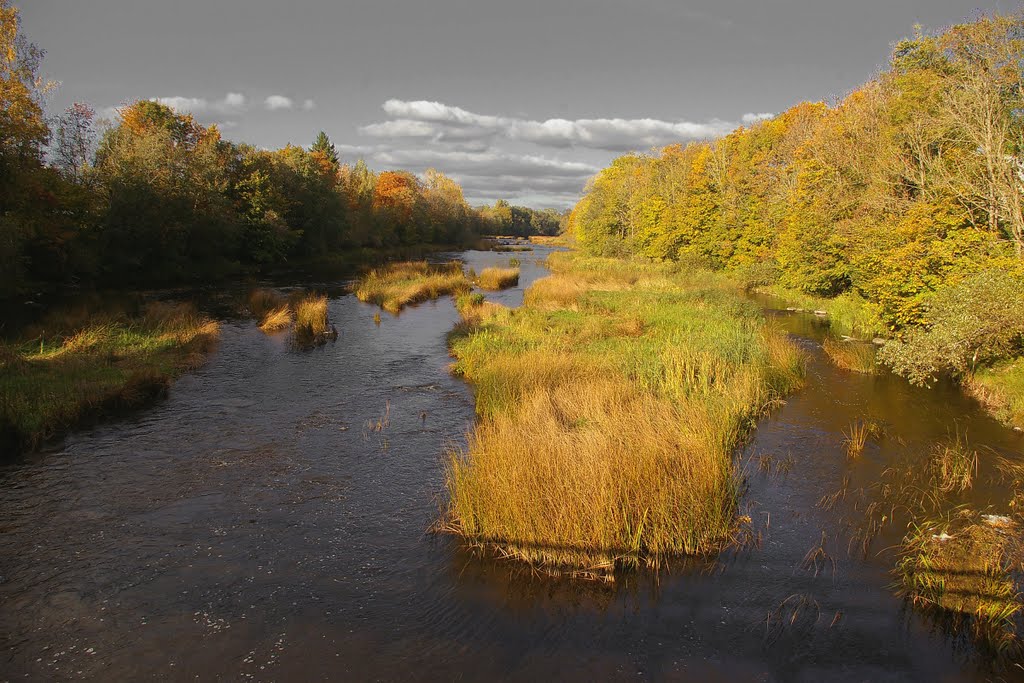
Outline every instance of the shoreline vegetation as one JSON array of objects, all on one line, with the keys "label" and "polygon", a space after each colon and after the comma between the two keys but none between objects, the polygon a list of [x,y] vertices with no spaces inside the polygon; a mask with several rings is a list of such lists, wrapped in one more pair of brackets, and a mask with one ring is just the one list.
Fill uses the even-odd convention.
[{"label": "shoreline vegetation", "polygon": [[63,333],[39,335],[21,342],[0,344],[0,447],[11,454],[39,448],[45,442],[78,426],[116,411],[140,406],[163,394],[173,381],[183,373],[200,365],[214,346],[219,336],[219,324],[200,314],[190,304],[170,304],[150,303],[139,315],[82,315],[78,321],[56,321],[46,327],[65,329]]},{"label": "shoreline vegetation", "polygon": [[782,332],[772,327],[733,281],[722,275],[661,264],[557,253],[547,259],[553,273],[530,286],[520,309],[495,308],[475,319],[472,308],[486,304],[481,298],[456,302],[467,321],[449,336],[454,372],[472,382],[479,419],[466,450],[452,450],[447,459],[448,506],[438,527],[547,571],[610,577],[617,566],[660,565],[674,555],[712,553],[740,532],[737,508],[740,483],[733,462],[733,451],[763,413],[802,383],[804,357]]}]

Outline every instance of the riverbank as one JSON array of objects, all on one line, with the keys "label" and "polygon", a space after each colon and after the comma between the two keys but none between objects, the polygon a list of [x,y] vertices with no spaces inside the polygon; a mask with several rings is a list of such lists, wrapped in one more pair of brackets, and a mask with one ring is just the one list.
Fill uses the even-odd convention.
[{"label": "riverbank", "polygon": [[6,455],[36,449],[47,440],[83,423],[111,412],[144,404],[162,393],[182,373],[201,364],[218,339],[219,324],[199,314],[191,305],[152,303],[138,316],[117,315],[89,316],[82,322],[66,321],[60,331],[0,346],[0,445]]},{"label": "riverbank", "polygon": [[456,331],[450,339],[455,371],[474,384],[479,421],[465,450],[450,453],[446,479],[450,500],[442,526],[476,543],[546,568],[604,574],[619,565],[657,565],[672,555],[711,553],[737,533],[738,480],[733,464],[734,448],[775,401],[801,384],[803,355],[782,333],[766,323],[756,305],[743,299],[741,288],[724,276],[705,271],[683,272],[673,265],[625,261],[558,252],[547,259],[554,275],[540,280],[527,290],[521,309],[494,312],[480,324]]},{"label": "riverbank", "polygon": [[[875,346],[882,345],[891,338],[891,333],[884,328],[865,299],[849,292],[833,298],[817,297],[778,285],[750,287],[751,291],[771,297],[783,302],[792,310],[820,315],[827,322],[837,341],[826,343],[825,350],[830,359],[843,369],[868,373],[878,370],[879,366],[871,349],[857,342],[875,341]],[[977,399],[990,414],[1004,424],[1018,430],[1024,430],[1024,357],[1004,359],[968,372],[955,379],[967,394]]]}]

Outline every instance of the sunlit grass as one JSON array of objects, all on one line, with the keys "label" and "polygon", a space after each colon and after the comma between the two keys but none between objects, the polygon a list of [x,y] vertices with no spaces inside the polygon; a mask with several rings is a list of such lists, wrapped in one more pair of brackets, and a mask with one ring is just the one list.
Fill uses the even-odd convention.
[{"label": "sunlit grass", "polygon": [[822,342],[823,349],[834,364],[843,369],[864,374],[873,374],[876,370],[876,347],[872,344],[855,341],[839,341],[829,337]]},{"label": "sunlit grass", "polygon": [[261,330],[268,333],[283,330],[288,328],[292,325],[294,317],[291,309],[287,304],[279,307],[270,309],[263,317],[259,326]]},{"label": "sunlit grass", "polygon": [[833,298],[816,297],[802,292],[777,285],[763,287],[758,287],[759,291],[785,301],[789,306],[810,312],[819,311],[825,312],[831,328],[836,334],[865,339],[886,335],[886,331],[868,301],[854,293],[845,293]]},{"label": "sunlit grass", "polygon": [[474,541],[537,564],[574,569],[606,570],[617,564],[657,564],[671,555],[713,551],[736,530],[737,483],[732,451],[760,414],[801,381],[804,357],[783,333],[767,325],[757,309],[727,280],[711,274],[683,274],[664,266],[560,255],[550,262],[556,273],[529,288],[523,308],[499,313],[450,338],[457,372],[473,382],[480,421],[465,450],[450,453],[447,469],[449,504],[442,525]]},{"label": "sunlit grass", "polygon": [[424,261],[397,263],[373,270],[360,280],[354,290],[358,300],[375,304],[392,313],[399,313],[405,306],[451,294],[457,294],[469,290],[470,284],[463,272],[461,263],[453,262],[442,265],[431,265]]},{"label": "sunlit grass", "polygon": [[250,311],[255,318],[259,320],[263,320],[273,311],[286,305],[286,298],[279,293],[271,289],[262,288],[258,288],[251,291],[248,298],[248,306]]},{"label": "sunlit grass", "polygon": [[534,244],[545,246],[571,246],[572,242],[571,237],[568,235],[546,236],[540,235],[529,236],[529,241]]},{"label": "sunlit grass", "polygon": [[162,392],[179,374],[201,363],[219,335],[217,323],[201,315],[191,306],[153,303],[141,315],[133,318],[96,316],[91,324],[76,319],[73,327],[54,322],[51,328],[66,329],[63,333],[0,347],[0,446],[21,449],[35,449],[45,440],[107,410],[136,405]]},{"label": "sunlit grass", "polygon": [[467,293],[456,296],[455,303],[456,308],[464,322],[471,325],[477,325],[499,313],[508,309],[504,306],[486,300],[482,293]]},{"label": "sunlit grass", "polygon": [[1019,533],[1015,523],[1006,518],[981,516],[968,510],[953,515],[912,524],[900,547],[900,557],[894,570],[898,592],[918,608],[953,632],[966,632],[977,646],[992,656],[1020,656],[1021,644],[1015,620],[1022,607],[1018,590],[1012,575],[1012,566],[1020,562]]},{"label": "sunlit grass", "polygon": [[330,330],[327,311],[328,301],[326,295],[310,294],[304,296],[295,303],[294,308],[295,325],[294,332],[296,342],[302,345],[307,345],[321,342],[326,339]]},{"label": "sunlit grass", "polygon": [[969,392],[974,396],[1002,422],[1024,430],[1024,358],[1017,358],[998,363],[991,367],[981,369],[965,380],[965,384]]},{"label": "sunlit grass", "polygon": [[491,290],[499,290],[508,288],[517,285],[519,281],[520,271],[518,267],[502,268],[491,267],[493,268],[484,268],[480,273],[477,279],[477,283],[481,288]]}]

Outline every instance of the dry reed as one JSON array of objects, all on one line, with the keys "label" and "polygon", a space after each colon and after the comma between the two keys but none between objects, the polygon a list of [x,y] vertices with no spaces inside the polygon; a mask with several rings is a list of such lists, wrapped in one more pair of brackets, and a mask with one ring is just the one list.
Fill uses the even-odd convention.
[{"label": "dry reed", "polygon": [[519,281],[520,271],[518,267],[511,267],[509,268],[484,268],[480,273],[477,279],[477,283],[481,288],[491,290],[499,290],[508,288],[517,285]]}]

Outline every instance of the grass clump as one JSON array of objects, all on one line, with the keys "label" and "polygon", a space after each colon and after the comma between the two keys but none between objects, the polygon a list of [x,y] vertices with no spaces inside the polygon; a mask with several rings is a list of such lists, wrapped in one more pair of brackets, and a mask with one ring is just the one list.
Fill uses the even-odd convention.
[{"label": "grass clump", "polygon": [[767,325],[755,305],[745,302],[734,285],[712,273],[680,275],[660,265],[561,255],[551,263],[557,274],[538,281],[527,292],[524,307],[493,316],[466,333],[451,336],[454,370],[474,383],[479,422],[464,450],[451,451],[447,464],[448,505],[441,526],[474,542],[555,570],[607,571],[617,565],[658,564],[672,555],[712,552],[736,532],[737,480],[732,458],[736,444],[771,404],[802,381],[803,355],[781,332]]},{"label": "grass clump", "polygon": [[521,270],[517,267],[502,268],[492,267],[490,268],[484,268],[480,273],[477,279],[477,283],[481,288],[491,290],[499,290],[508,288],[518,284]]},{"label": "grass clump", "polygon": [[876,370],[876,348],[873,344],[855,341],[840,341],[829,337],[824,340],[822,345],[825,352],[835,365],[846,370],[863,374],[874,374]]},{"label": "grass clump", "polygon": [[260,322],[259,327],[262,331],[270,333],[286,329],[292,325],[293,321],[293,314],[288,304],[272,309],[265,314]]},{"label": "grass clump", "polygon": [[406,306],[445,295],[461,293],[470,290],[470,284],[463,272],[461,263],[455,261],[442,265],[431,265],[424,261],[396,263],[371,271],[356,284],[354,291],[360,301],[376,304],[385,310],[396,314]]},{"label": "grass clump", "polygon": [[326,295],[308,294],[297,300],[294,307],[295,325],[294,329],[295,341],[300,345],[312,345],[324,342],[333,332],[329,322],[327,310],[328,301]]},{"label": "grass clump", "polygon": [[564,235],[551,236],[537,235],[533,235],[528,238],[531,243],[544,246],[558,246],[567,247],[572,246],[572,241],[569,235]]},{"label": "grass clump", "polygon": [[863,452],[869,437],[876,438],[881,435],[881,427],[873,422],[865,420],[856,420],[850,424],[849,431],[844,431],[844,444],[848,457],[852,459],[860,456]]},{"label": "grass clump", "polygon": [[954,438],[935,445],[930,462],[933,485],[944,493],[959,493],[970,489],[977,471],[979,458],[977,451],[970,448],[965,437],[958,433]]},{"label": "grass clump", "polygon": [[162,393],[178,375],[200,364],[219,336],[218,324],[200,314],[189,304],[152,303],[136,316],[98,316],[58,334],[0,346],[0,448],[14,452],[38,448],[45,441],[89,419],[102,416],[107,411],[136,406]]}]

